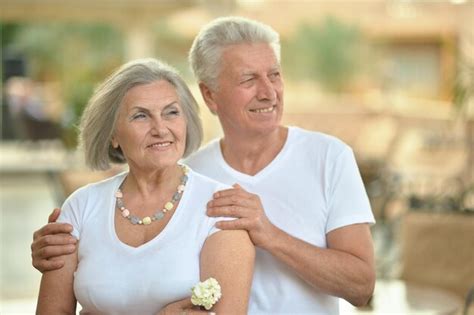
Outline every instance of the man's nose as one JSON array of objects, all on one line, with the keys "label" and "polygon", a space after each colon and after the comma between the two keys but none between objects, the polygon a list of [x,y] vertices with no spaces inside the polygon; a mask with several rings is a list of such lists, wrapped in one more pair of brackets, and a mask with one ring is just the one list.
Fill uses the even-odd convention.
[{"label": "man's nose", "polygon": [[268,78],[264,77],[259,80],[258,84],[257,99],[263,101],[270,101],[272,102],[276,100],[277,94],[275,89],[272,83]]}]

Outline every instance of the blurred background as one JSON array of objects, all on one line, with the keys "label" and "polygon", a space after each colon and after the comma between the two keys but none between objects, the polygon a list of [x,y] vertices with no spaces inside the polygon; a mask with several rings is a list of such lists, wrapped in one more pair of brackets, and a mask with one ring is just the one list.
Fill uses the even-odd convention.
[{"label": "blurred background", "polygon": [[218,122],[205,107],[187,63],[187,53],[200,27],[215,17],[227,15],[242,15],[270,24],[281,34],[283,72],[285,80],[285,124],[325,132],[341,138],[354,149],[377,223],[372,229],[375,242],[378,280],[399,279],[442,290],[462,301],[474,283],[474,4],[471,0],[355,0],[351,1],[269,0],[183,0],[179,1],[125,0],[0,0],[1,72],[0,215],[0,314],[33,314],[41,274],[31,267],[30,246],[33,232],[47,222],[48,213],[78,187],[117,172],[90,173],[84,166],[80,152],[76,151],[76,123],[95,86],[117,67],[130,59],[151,56],[162,58],[179,69],[200,103],[206,141],[222,135]]}]

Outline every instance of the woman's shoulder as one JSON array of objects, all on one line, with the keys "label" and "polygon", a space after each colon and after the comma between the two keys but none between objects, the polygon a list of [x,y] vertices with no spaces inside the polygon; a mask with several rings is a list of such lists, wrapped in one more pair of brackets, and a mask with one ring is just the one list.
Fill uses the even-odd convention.
[{"label": "woman's shoulder", "polygon": [[198,187],[202,189],[206,189],[214,191],[230,188],[231,186],[222,183],[204,175],[193,170],[188,166],[189,170],[188,176],[190,176],[193,180],[193,186]]},{"label": "woman's shoulder", "polygon": [[96,196],[103,196],[107,193],[116,189],[128,172],[124,171],[119,173],[115,175],[99,181],[87,184],[79,188],[70,195],[67,199],[67,201],[88,198]]}]

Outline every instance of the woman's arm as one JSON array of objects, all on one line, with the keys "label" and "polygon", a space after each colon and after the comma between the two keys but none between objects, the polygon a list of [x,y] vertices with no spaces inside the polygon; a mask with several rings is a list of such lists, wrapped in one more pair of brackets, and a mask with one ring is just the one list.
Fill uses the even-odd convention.
[{"label": "woman's arm", "polygon": [[242,230],[228,230],[224,231],[219,231],[210,236],[206,241],[201,252],[200,263],[201,280],[205,280],[210,277],[217,279],[221,286],[222,292],[222,297],[218,303],[213,307],[212,311],[222,314],[247,314],[247,310],[251,284],[252,280],[255,254],[255,249],[246,231]]},{"label": "woman's arm", "polygon": [[77,250],[71,254],[53,258],[64,261],[64,267],[60,269],[44,272],[42,276],[36,313],[37,315],[46,314],[75,314],[76,306],[76,300],[73,289],[74,273],[77,267]]}]

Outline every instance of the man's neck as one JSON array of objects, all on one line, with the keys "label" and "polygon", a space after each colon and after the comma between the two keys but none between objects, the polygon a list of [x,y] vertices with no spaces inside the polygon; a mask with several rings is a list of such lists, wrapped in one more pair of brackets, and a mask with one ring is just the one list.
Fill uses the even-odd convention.
[{"label": "man's neck", "polygon": [[231,167],[240,172],[253,176],[269,165],[282,149],[286,141],[288,133],[288,128],[281,126],[272,133],[254,137],[250,137],[242,138],[242,136],[238,136],[234,137],[226,135],[224,137],[220,142],[221,151],[225,160]]}]

